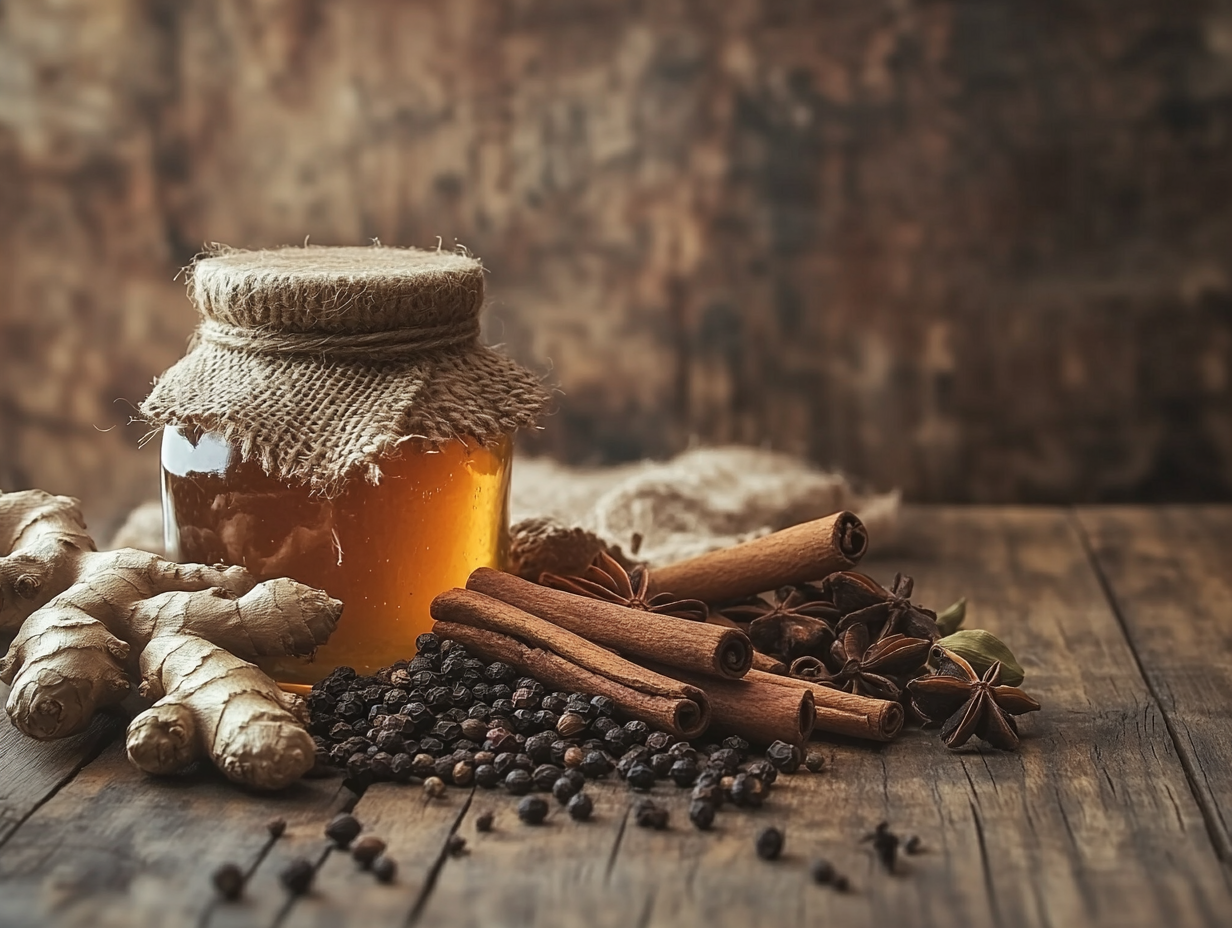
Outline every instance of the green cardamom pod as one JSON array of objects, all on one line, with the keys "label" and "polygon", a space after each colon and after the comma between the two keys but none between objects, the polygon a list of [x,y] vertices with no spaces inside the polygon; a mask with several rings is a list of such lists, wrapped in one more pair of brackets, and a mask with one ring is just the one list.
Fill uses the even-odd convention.
[{"label": "green cardamom pod", "polygon": [[967,598],[963,597],[937,615],[937,626],[943,636],[950,635],[957,631],[962,625],[966,616]]},{"label": "green cardamom pod", "polygon": [[1011,686],[1019,686],[1024,680],[1024,671],[1009,648],[997,637],[982,629],[970,629],[955,632],[939,640],[936,644],[961,656],[981,675],[987,671],[995,661],[1000,661],[1003,666],[999,683]]}]

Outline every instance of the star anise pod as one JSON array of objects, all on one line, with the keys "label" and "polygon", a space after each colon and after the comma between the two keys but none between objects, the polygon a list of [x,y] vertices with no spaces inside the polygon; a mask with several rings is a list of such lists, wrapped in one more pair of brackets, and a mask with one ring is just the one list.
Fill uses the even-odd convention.
[{"label": "star anise pod", "polygon": [[1014,750],[1019,744],[1018,728],[1013,716],[1041,709],[1040,704],[1018,687],[999,685],[1002,664],[995,661],[981,677],[962,656],[937,646],[931,655],[938,666],[936,673],[912,680],[907,687],[912,707],[929,722],[941,724],[941,739],[951,750],[961,747],[974,735],[1002,750]]},{"label": "star anise pod", "polygon": [[902,692],[897,678],[914,672],[922,666],[931,646],[929,641],[896,634],[870,643],[867,625],[855,624],[842,633],[831,648],[830,670],[814,658],[801,658],[791,664],[790,673],[856,694],[897,701]]},{"label": "star anise pod", "polygon": [[801,656],[825,654],[835,636],[831,624],[839,619],[838,612],[831,603],[819,598],[818,591],[812,587],[786,586],[775,592],[772,602],[759,597],[718,609],[720,615],[746,628],[750,639],[757,650],[789,662]]},{"label": "star anise pod", "polygon": [[709,607],[698,599],[677,599],[673,594],[665,592],[649,596],[650,575],[646,567],[634,568],[632,574],[605,551],[601,551],[583,575],[564,577],[550,573],[541,574],[540,581],[542,585],[639,610],[695,621],[705,621],[709,615]]},{"label": "star anise pod", "polygon": [[863,586],[863,592],[872,596],[879,589],[882,600],[845,614],[838,625],[838,634],[857,624],[866,625],[872,638],[884,638],[894,635],[905,635],[909,637],[933,641],[940,637],[935,613],[911,603],[909,598],[913,588],[913,579],[900,573],[896,577],[890,590],[885,590],[870,581],[870,586]]}]

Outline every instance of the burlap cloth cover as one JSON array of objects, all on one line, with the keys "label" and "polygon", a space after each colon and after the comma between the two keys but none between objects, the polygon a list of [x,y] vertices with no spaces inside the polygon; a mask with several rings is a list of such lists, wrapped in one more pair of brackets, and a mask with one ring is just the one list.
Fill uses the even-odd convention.
[{"label": "burlap cloth cover", "polygon": [[223,436],[273,477],[330,495],[357,474],[376,483],[381,461],[409,438],[435,443],[471,436],[486,445],[536,420],[549,398],[535,375],[477,341],[485,284],[481,263],[468,255],[406,248],[310,246],[258,251],[220,250],[195,262],[188,283],[190,297],[202,318],[185,357],[159,378],[140,410],[152,425],[194,427]]}]

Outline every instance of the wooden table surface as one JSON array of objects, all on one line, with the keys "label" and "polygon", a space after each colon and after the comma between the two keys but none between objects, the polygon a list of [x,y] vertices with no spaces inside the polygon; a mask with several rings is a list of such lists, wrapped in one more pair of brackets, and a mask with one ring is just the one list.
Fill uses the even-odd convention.
[{"label": "wooden table surface", "polygon": [[[632,795],[621,782],[597,785],[594,821],[574,824],[556,806],[542,827],[523,826],[505,793],[451,789],[444,801],[426,801],[419,789],[379,784],[358,798],[334,780],[306,781],[276,797],[243,794],[209,770],[175,779],[150,779],[131,769],[122,752],[120,720],[101,719],[84,735],[51,745],[30,742],[0,721],[0,924],[283,926],[727,925],[1151,926],[1232,925],[1232,602],[1232,506],[1150,508],[908,508],[898,549],[865,565],[883,580],[899,569],[914,576],[919,601],[940,607],[965,594],[969,599],[968,626],[989,628],[1009,643],[1027,671],[1025,686],[1045,707],[1025,720],[1020,751],[945,750],[934,732],[910,731],[889,746],[822,740],[826,772],[781,777],[762,811],[721,811],[714,833],[698,833],[686,821],[687,792],[666,784],[653,791],[671,807],[671,827],[663,833],[637,828],[628,814]],[[386,840],[401,869],[395,885],[381,887],[328,847],[321,830],[332,814],[349,809]],[[859,837],[883,818],[903,833],[921,835],[927,852],[908,858],[899,876],[883,872]],[[252,871],[247,897],[236,905],[215,902],[208,875],[225,860]],[[290,900],[276,880],[283,863],[302,854],[319,864],[315,890],[306,898]],[[754,857],[753,835],[770,822],[786,827],[786,855],[773,865]],[[853,890],[843,895],[809,882],[808,863],[822,855],[850,876]],[[444,842],[454,831],[467,839],[469,854],[448,858]],[[497,815],[493,833],[477,834],[474,819],[489,808]],[[276,815],[290,823],[286,835],[273,841],[263,826]]]}]

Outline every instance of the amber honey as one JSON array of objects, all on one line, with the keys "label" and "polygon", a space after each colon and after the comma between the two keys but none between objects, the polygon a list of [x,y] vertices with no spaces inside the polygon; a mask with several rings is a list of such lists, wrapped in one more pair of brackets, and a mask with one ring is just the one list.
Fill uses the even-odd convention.
[{"label": "amber honey", "polygon": [[398,455],[383,461],[378,485],[356,479],[340,494],[328,499],[304,487],[288,486],[265,474],[257,463],[242,461],[236,449],[212,434],[196,435],[168,426],[162,443],[162,484],[165,536],[169,557],[183,562],[241,564],[261,580],[285,576],[322,589],[344,602],[343,620],[311,664],[292,659],[268,661],[262,666],[282,684],[311,684],[344,663],[366,674],[413,654],[415,637],[431,628],[430,603],[439,592],[464,584],[471,571],[480,566],[502,567],[507,552],[511,442],[507,439],[492,448],[458,440],[433,449],[404,442]]}]

